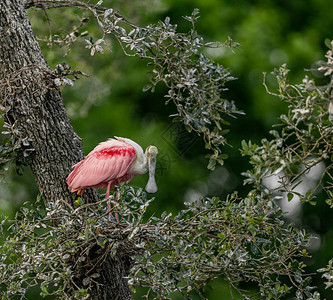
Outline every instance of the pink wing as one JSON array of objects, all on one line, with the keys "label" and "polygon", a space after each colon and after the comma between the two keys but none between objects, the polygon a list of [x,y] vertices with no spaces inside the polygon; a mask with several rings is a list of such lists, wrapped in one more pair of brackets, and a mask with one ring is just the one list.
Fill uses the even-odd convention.
[{"label": "pink wing", "polygon": [[136,156],[135,148],[128,144],[122,141],[110,139],[106,142],[100,143],[94,150],[89,153],[85,159],[73,166],[74,169],[67,178],[67,183],[72,192],[90,187],[105,187],[108,182],[114,182],[114,185],[118,184],[122,181],[121,178],[125,179],[131,176],[126,176]]}]

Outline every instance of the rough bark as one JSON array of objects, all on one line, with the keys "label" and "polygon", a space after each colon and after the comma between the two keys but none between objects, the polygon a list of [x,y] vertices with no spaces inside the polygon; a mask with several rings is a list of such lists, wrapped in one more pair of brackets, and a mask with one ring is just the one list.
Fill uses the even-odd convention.
[{"label": "rough bark", "polygon": [[[81,148],[81,140],[74,131],[67,116],[60,91],[54,86],[53,81],[55,74],[49,67],[33,34],[29,20],[25,11],[23,1],[17,0],[0,0],[0,94],[1,108],[5,113],[5,121],[11,124],[12,131],[18,141],[29,141],[34,151],[29,160],[29,164],[35,176],[36,182],[45,203],[53,202],[59,200],[70,203],[73,197],[68,188],[65,179],[72,165],[83,158],[84,154]],[[132,299],[131,295],[125,278],[128,270],[127,261],[120,257],[113,259],[109,258],[99,267],[101,275],[100,285],[94,288],[91,294],[92,299]],[[96,201],[98,197],[96,192],[90,190],[87,194],[87,201]]]}]

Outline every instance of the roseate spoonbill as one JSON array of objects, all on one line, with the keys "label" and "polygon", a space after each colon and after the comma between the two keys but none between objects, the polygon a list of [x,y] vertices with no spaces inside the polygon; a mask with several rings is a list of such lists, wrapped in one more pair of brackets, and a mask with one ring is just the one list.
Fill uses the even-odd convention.
[{"label": "roseate spoonbill", "polygon": [[[155,176],[156,158],[159,150],[154,146],[148,146],[144,154],[142,147],[128,138],[115,137],[101,143],[94,148],[84,159],[73,166],[74,170],[67,177],[67,183],[72,192],[77,191],[79,195],[83,195],[85,188],[93,188],[106,189],[106,197],[109,198],[111,188],[123,183],[128,182],[134,177],[139,174],[145,174],[149,170],[149,179],[145,189],[149,193],[157,193],[157,186],[155,180]],[[115,213],[116,220],[119,222],[118,214]],[[108,204],[109,212],[111,209],[110,202]]]}]

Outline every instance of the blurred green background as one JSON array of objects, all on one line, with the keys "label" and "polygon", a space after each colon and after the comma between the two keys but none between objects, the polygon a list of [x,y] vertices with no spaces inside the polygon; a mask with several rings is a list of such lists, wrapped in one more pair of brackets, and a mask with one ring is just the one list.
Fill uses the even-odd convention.
[{"label": "blurred green background", "polygon": [[[305,74],[316,77],[318,73],[310,71],[316,61],[324,58],[326,50],[324,39],[332,39],[333,17],[333,0],[265,0],[259,1],[231,0],[131,0],[106,1],[102,4],[118,10],[124,16],[141,27],[169,16],[172,23],[177,23],[179,31],[189,31],[189,24],[181,16],[192,14],[193,8],[199,8],[201,16],[197,23],[197,31],[208,41],[224,41],[229,37],[242,45],[241,49],[230,50],[225,48],[207,49],[206,55],[225,67],[230,68],[232,75],[239,79],[230,83],[225,97],[236,102],[237,107],[247,113],[237,119],[231,119],[231,131],[227,137],[231,146],[223,149],[230,157],[223,166],[210,173],[206,168],[205,150],[203,144],[197,136],[186,133],[183,127],[172,123],[168,116],[176,111],[171,104],[166,107],[164,96],[168,90],[162,85],[158,85],[154,93],[141,91],[149,81],[147,63],[132,57],[125,57],[114,39],[108,37],[104,53],[91,56],[83,39],[78,39],[71,49],[47,46],[45,42],[39,42],[49,65],[54,69],[58,63],[66,62],[74,69],[90,74],[90,78],[80,78],[73,87],[66,87],[61,90],[74,129],[83,140],[83,148],[86,154],[100,142],[112,136],[129,137],[144,147],[154,143],[159,149],[157,180],[159,191],[148,213],[158,215],[165,211],[176,213],[184,207],[183,203],[201,196],[224,196],[236,189],[244,196],[249,187],[243,187],[241,173],[250,167],[247,160],[241,157],[238,150],[242,139],[258,142],[264,137],[269,137],[268,132],[279,115],[287,110],[286,105],[266,93],[262,84],[264,72],[270,72],[284,63],[291,69],[290,82],[300,83]],[[305,205],[294,222],[317,234],[320,246],[311,252],[312,258],[307,261],[310,273],[325,265],[333,253],[333,234],[332,213],[323,201],[316,206]],[[31,171],[27,169],[22,177],[11,173],[5,178],[6,183],[0,185],[0,211],[11,217],[24,201],[34,201],[38,193]],[[63,36],[71,32],[71,27],[78,25],[82,12],[77,9],[64,8],[47,12],[52,20],[52,31]],[[47,39],[49,32],[44,12],[29,10],[29,16],[36,35],[41,39]],[[205,296],[209,299],[230,299],[229,288],[222,279],[218,279],[205,290]],[[101,32],[93,20],[78,31],[88,30],[94,40],[101,38]],[[148,176],[137,176],[130,184],[137,187],[144,187]],[[315,284],[329,300],[329,295],[317,275]],[[273,92],[276,86],[272,77],[267,77]],[[139,289],[134,297],[139,299],[141,294]]]}]

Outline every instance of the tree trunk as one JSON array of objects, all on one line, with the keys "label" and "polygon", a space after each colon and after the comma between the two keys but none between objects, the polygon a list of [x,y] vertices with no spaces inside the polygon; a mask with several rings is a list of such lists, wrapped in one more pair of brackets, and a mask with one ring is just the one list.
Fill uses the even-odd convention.
[{"label": "tree trunk", "polygon": [[[31,26],[24,8],[24,4],[19,0],[0,0],[0,92],[1,110],[5,112],[5,121],[10,124],[15,140],[20,143],[22,147],[30,147],[34,149],[28,161],[34,175],[41,194],[46,204],[57,200],[72,203],[73,197],[67,186],[65,179],[69,172],[72,165],[84,157],[81,147],[81,140],[74,131],[67,116],[61,94],[54,84],[55,72],[49,68],[32,31]],[[109,258],[99,267],[101,275],[101,284],[94,288],[91,294],[92,299],[132,299],[125,277],[129,266],[121,256],[114,259]],[[89,202],[97,201],[98,197],[96,191],[89,191],[86,196]]]}]

